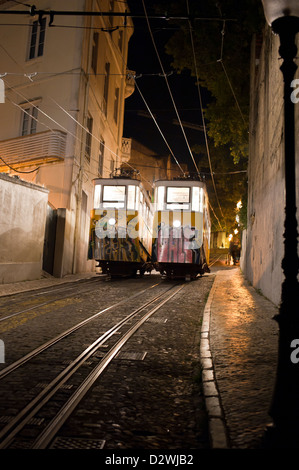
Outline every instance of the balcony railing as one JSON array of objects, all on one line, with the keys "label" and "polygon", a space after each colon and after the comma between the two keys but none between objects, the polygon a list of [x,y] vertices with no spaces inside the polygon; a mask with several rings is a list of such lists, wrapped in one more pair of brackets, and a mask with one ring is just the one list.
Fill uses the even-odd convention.
[{"label": "balcony railing", "polygon": [[127,162],[130,160],[131,154],[131,147],[132,139],[130,138],[122,138],[122,146],[121,150],[122,162]]},{"label": "balcony railing", "polygon": [[0,142],[0,168],[4,168],[5,164],[23,166],[39,163],[38,164],[57,161],[64,159],[66,146],[66,133],[58,130],[51,130],[38,133],[1,141]]}]

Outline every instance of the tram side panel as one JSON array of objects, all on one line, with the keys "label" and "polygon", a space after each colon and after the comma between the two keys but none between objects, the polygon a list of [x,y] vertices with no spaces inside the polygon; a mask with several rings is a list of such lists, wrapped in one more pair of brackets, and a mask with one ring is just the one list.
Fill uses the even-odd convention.
[{"label": "tram side panel", "polygon": [[[146,250],[141,242],[141,225],[144,224],[141,215],[138,211],[114,210],[95,209],[91,211],[89,258],[97,260],[101,268],[103,273],[107,273],[120,275],[135,274],[137,270],[142,270],[143,266],[148,262],[150,253]],[[142,237],[144,237],[144,228],[142,232]],[[113,224],[109,223],[113,219]]]}]

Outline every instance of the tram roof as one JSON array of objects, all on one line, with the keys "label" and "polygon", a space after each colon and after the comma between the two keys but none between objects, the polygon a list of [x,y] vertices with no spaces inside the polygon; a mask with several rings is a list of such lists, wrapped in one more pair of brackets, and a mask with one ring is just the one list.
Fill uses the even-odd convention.
[{"label": "tram roof", "polygon": [[126,185],[134,185],[143,187],[143,186],[140,180],[129,178],[120,178],[116,177],[118,178],[97,178],[93,179],[93,184],[96,185],[102,184],[103,185],[123,186]]},{"label": "tram roof", "polygon": [[190,187],[195,186],[199,187],[206,188],[206,183],[199,180],[191,179],[179,179],[177,180],[158,180],[154,182],[154,186],[158,187],[159,186],[183,187]]}]

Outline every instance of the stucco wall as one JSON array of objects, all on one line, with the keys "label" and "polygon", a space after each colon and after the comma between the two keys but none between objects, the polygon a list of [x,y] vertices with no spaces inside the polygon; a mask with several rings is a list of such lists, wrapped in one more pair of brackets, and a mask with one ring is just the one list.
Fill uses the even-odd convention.
[{"label": "stucco wall", "polygon": [[39,278],[41,274],[45,227],[47,211],[48,193],[46,189],[4,174],[0,174],[0,283],[6,283]]},{"label": "stucco wall", "polygon": [[[272,33],[270,28],[266,27],[261,50],[254,41],[252,51],[249,149],[248,186],[248,227],[242,244],[247,248],[242,254],[241,267],[249,281],[277,306],[280,302],[283,276],[281,265],[284,252],[283,238],[284,226],[285,191],[283,111],[283,77],[279,68],[282,62],[279,56],[279,38]],[[296,145],[297,155],[296,159],[297,189],[299,180],[298,139]],[[296,120],[296,129],[298,129],[299,103],[295,108]]]}]

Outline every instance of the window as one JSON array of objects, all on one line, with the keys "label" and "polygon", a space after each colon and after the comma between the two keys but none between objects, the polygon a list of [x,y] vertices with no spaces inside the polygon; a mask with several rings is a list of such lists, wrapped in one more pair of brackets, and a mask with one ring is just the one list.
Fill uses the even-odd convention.
[{"label": "window", "polygon": [[94,207],[95,209],[100,208],[101,200],[101,186],[102,185],[98,184],[96,186],[95,184],[94,197]]},{"label": "window", "polygon": [[37,124],[38,108],[39,107],[34,106],[30,106],[23,109],[22,124],[22,136],[23,136],[36,133]]},{"label": "window", "polygon": [[118,119],[118,115],[119,99],[119,93],[120,89],[118,88],[116,88],[115,91],[114,108],[114,120],[117,124]]},{"label": "window", "polygon": [[135,186],[132,185],[128,185],[128,189],[127,204],[127,209],[131,209],[134,210],[135,204]]},{"label": "window", "polygon": [[103,186],[103,208],[115,207],[116,208],[124,208],[125,206],[125,193],[126,187],[124,186],[114,186],[110,185],[112,186]]},{"label": "window", "polygon": [[115,163],[113,158],[111,158],[110,163],[110,170],[111,176],[114,171],[115,167]]},{"label": "window", "polygon": [[189,209],[190,195],[190,188],[186,187],[168,187],[167,190],[167,209],[173,209],[171,210],[180,209]]},{"label": "window", "polygon": [[87,121],[87,127],[88,131],[86,134],[86,140],[85,155],[88,161],[90,161],[91,151],[92,135],[93,120],[91,116],[88,116]]},{"label": "window", "polygon": [[36,20],[32,23],[32,27],[30,41],[29,55],[29,59],[31,59],[42,56],[44,51],[45,36],[46,28],[46,18],[42,18],[41,21]]},{"label": "window", "polygon": [[204,196],[203,189],[195,186],[192,189],[192,210],[194,211],[198,211],[203,212],[203,200]]},{"label": "window", "polygon": [[104,186],[103,189],[103,201],[106,202],[113,202],[111,201],[124,202],[125,200],[125,186],[114,186],[110,185],[112,186]]},{"label": "window", "polygon": [[118,42],[118,46],[121,52],[122,52],[123,48],[123,30],[119,30]]},{"label": "window", "polygon": [[95,74],[97,74],[97,69],[98,53],[99,35],[99,33],[95,32],[93,35],[92,55],[92,57],[91,66],[94,73]]},{"label": "window", "polygon": [[189,203],[190,192],[190,188],[182,187],[168,187],[167,190],[167,203],[185,203],[185,202]]},{"label": "window", "polygon": [[165,188],[164,186],[158,186],[158,188],[156,188],[156,196],[157,210],[163,210],[164,206]]},{"label": "window", "polygon": [[107,110],[109,85],[110,66],[110,63],[106,63],[105,66],[105,72],[104,87],[104,91],[103,95],[104,99],[104,110],[106,117],[107,115]]},{"label": "window", "polygon": [[99,156],[99,161],[98,172],[100,176],[102,176],[104,163],[104,157],[105,143],[101,137],[100,141]]}]

